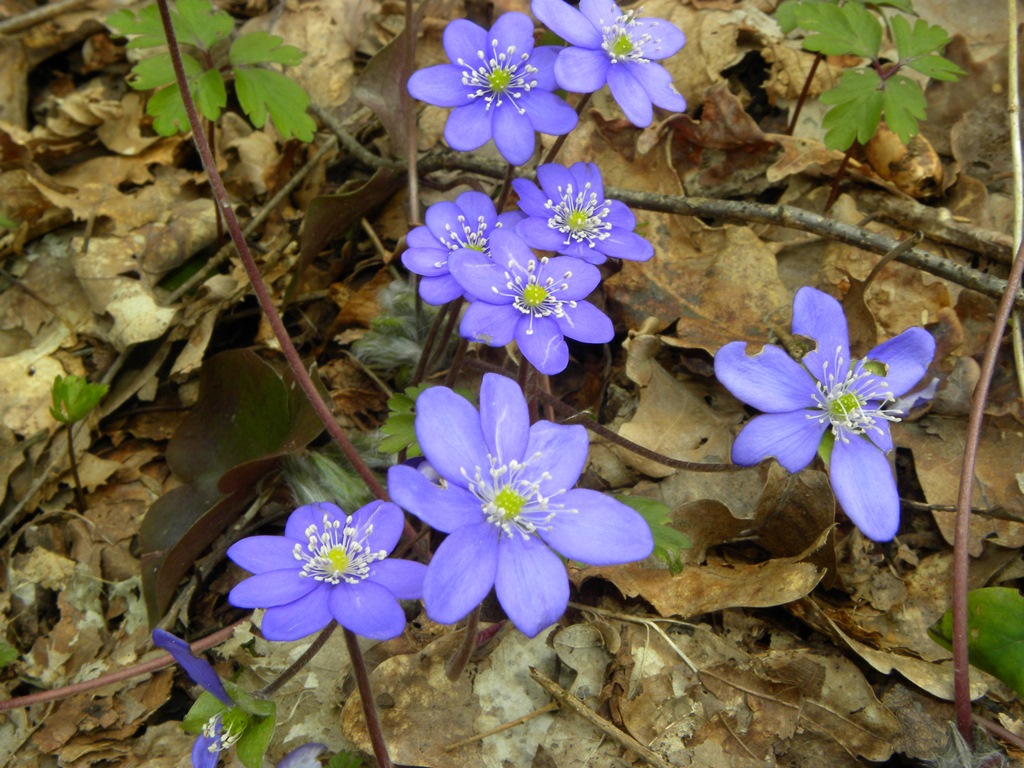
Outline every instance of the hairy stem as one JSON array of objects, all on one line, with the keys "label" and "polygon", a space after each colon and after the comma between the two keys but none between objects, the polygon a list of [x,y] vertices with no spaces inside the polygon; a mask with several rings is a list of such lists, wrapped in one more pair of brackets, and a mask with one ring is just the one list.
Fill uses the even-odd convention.
[{"label": "hairy stem", "polygon": [[830,189],[829,195],[827,199],[823,210],[823,214],[827,214],[835,202],[838,197],[841,182],[845,175],[846,169],[853,152],[858,143],[855,140],[854,143],[846,150]]},{"label": "hairy stem", "polygon": [[86,510],[86,503],[77,467],[77,462],[75,455],[73,440],[73,423],[68,422],[67,429],[68,457],[74,483],[76,506],[80,514],[85,514]]},{"label": "hairy stem", "polygon": [[822,53],[816,53],[815,57],[803,86],[796,105],[792,119],[786,130],[787,135],[792,135],[798,122],[799,116],[806,101],[812,81],[823,58]]},{"label": "hairy stem", "polygon": [[348,652],[351,660],[359,691],[374,754],[377,760],[379,768],[394,768],[389,756],[375,702],[370,685],[369,676],[356,635],[347,629],[343,629]]},{"label": "hairy stem", "polygon": [[296,381],[331,436],[375,496],[380,499],[387,499],[387,492],[367,465],[339,425],[314,384],[287,332],[249,249],[220,175],[189,90],[176,37],[166,0],[157,0],[178,87],[181,93],[195,144],[207,174],[219,209],[240,257],[255,294]]},{"label": "hairy stem", "polygon": [[1008,280],[1007,289],[999,304],[987,342],[978,383],[974,389],[965,442],[957,504],[954,541],[953,606],[953,632],[954,692],[958,730],[967,742],[971,743],[968,637],[968,612],[967,608],[970,510],[975,468],[984,412],[1001,342],[1013,304],[1013,298],[1024,270],[1024,243],[1018,250]]},{"label": "hairy stem", "polygon": [[481,607],[479,603],[468,615],[463,640],[456,652],[449,660],[446,666],[446,676],[451,682],[457,681],[465,670],[472,655],[477,646],[477,639]]}]

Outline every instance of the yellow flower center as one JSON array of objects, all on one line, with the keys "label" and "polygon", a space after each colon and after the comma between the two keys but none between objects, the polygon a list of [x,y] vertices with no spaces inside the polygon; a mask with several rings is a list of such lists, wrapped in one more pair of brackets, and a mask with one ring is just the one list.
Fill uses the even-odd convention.
[{"label": "yellow flower center", "polygon": [[845,416],[856,411],[861,408],[861,403],[857,396],[848,392],[833,400],[830,405],[830,411],[835,416]]},{"label": "yellow flower center", "polygon": [[548,296],[548,291],[542,286],[536,283],[530,283],[525,286],[523,290],[523,303],[528,307],[533,308],[540,307]]},{"label": "yellow flower center", "polygon": [[517,493],[509,487],[505,487],[500,490],[494,498],[494,504],[501,512],[504,519],[509,520],[517,518],[526,502],[524,497]]},{"label": "yellow flower center", "polygon": [[616,40],[612,43],[610,53],[617,58],[625,57],[633,51],[634,45],[629,36],[625,34],[620,34]]},{"label": "yellow flower center", "polygon": [[512,73],[506,69],[496,69],[487,74],[487,78],[489,86],[494,93],[504,93],[508,88],[512,79]]},{"label": "yellow flower center", "polygon": [[336,573],[344,573],[349,564],[350,559],[345,549],[341,545],[331,549],[326,555],[327,558]]}]

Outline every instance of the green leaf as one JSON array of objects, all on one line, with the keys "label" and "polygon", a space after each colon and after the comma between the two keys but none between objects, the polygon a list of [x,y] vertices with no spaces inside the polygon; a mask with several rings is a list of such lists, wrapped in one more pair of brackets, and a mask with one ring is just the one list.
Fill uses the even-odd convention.
[{"label": "green leaf", "polygon": [[201,114],[207,119],[216,122],[227,103],[227,97],[225,85],[222,75],[217,69],[209,69],[194,82],[189,84],[197,107]]},{"label": "green leaf", "polygon": [[254,64],[267,63],[279,63],[286,66],[297,66],[306,54],[300,49],[291,45],[283,45],[283,38],[262,31],[241,35],[232,43],[229,55],[230,64],[235,67]]},{"label": "green leaf", "polygon": [[18,650],[4,642],[0,642],[0,667],[6,666],[17,660],[20,656]]},{"label": "green leaf", "polygon": [[962,68],[942,56],[936,55],[928,55],[908,62],[907,66],[933,79],[954,82],[967,74]]},{"label": "green leaf", "polygon": [[901,61],[918,57],[927,54],[935,53],[943,49],[950,39],[947,33],[943,28],[936,25],[931,25],[921,19],[917,19],[913,27],[905,17],[896,16],[891,20],[894,42]]},{"label": "green leaf", "polygon": [[864,6],[857,4],[848,4],[840,7],[831,3],[818,0],[790,0],[779,7],[778,20],[784,31],[790,31],[798,26],[812,33],[803,41],[804,49],[828,55],[853,55],[877,60],[882,37],[882,24]]},{"label": "green leaf", "polygon": [[884,99],[884,112],[887,125],[900,139],[905,145],[918,131],[918,120],[926,118],[926,99],[917,83],[902,75],[889,77],[885,84]]},{"label": "green leaf", "polygon": [[233,29],[235,23],[229,14],[219,9],[214,10],[210,0],[176,0],[175,9],[172,13],[172,22],[180,43],[195,45],[208,51],[214,44],[228,37]]},{"label": "green leaf", "polygon": [[[232,17],[224,11],[214,10],[209,0],[179,0],[171,10],[172,23],[180,45],[192,45],[208,51],[216,42],[226,38],[231,32],[234,24]],[[151,4],[136,14],[128,9],[119,10],[108,17],[106,23],[118,36],[131,37],[127,47],[133,49],[157,47],[167,45],[158,6]]]},{"label": "green leaf", "polygon": [[17,228],[18,224],[13,220],[1,214],[0,215],[0,227],[11,229]]},{"label": "green leaf", "polygon": [[[971,664],[995,676],[1012,688],[1020,695],[1024,697],[1024,599],[1016,589],[994,587],[974,590],[968,593],[967,603],[968,613],[968,651]],[[952,648],[952,612],[948,611],[928,631],[933,640],[948,649]]]},{"label": "green leaf", "polygon": [[98,404],[109,390],[109,386],[105,384],[96,384],[90,383],[84,378],[73,375],[66,377],[57,375],[51,388],[52,405],[50,412],[54,419],[61,423],[70,424],[78,422],[85,418]]},{"label": "green leaf", "polygon": [[182,723],[182,727],[187,733],[200,734],[204,725],[215,715],[226,712],[229,708],[215,696],[204,690],[187,713]]},{"label": "green leaf", "polygon": [[244,712],[259,717],[274,717],[276,710],[276,706],[272,700],[268,699],[257,698],[236,684],[228,681],[224,681],[225,688],[231,697]]},{"label": "green leaf", "polygon": [[[138,90],[145,90],[156,89],[174,83],[176,79],[170,55],[165,53],[152,56],[139,62],[132,70],[129,82],[132,87]],[[203,67],[195,58],[187,54],[182,54],[182,61],[183,67],[187,79],[192,80],[202,75]]]},{"label": "green leaf", "polygon": [[156,133],[163,136],[172,136],[180,132],[188,132],[190,128],[182,97],[176,86],[168,86],[156,92],[150,97],[145,111],[154,118],[153,128]]},{"label": "green leaf", "polygon": [[686,535],[672,527],[671,510],[666,504],[657,500],[643,497],[619,495],[613,498],[638,512],[650,526],[654,540],[654,555],[667,564],[671,574],[675,575],[681,571],[683,565],[678,554],[683,550],[691,548],[692,543]]},{"label": "green leaf", "polygon": [[819,101],[832,107],[823,118],[823,126],[826,130],[825,144],[829,149],[847,150],[855,140],[865,144],[874,135],[882,114],[884,98],[881,77],[872,69],[853,69],[844,71],[838,86],[822,94]]},{"label": "green leaf", "polygon": [[388,400],[389,416],[379,430],[385,436],[379,443],[378,450],[385,453],[393,454],[405,449],[409,458],[417,457],[422,455],[416,436],[414,426],[415,417],[414,412],[415,401],[428,385],[420,385],[408,388],[402,393],[397,393]]},{"label": "green leaf", "polygon": [[266,717],[254,718],[237,742],[236,753],[239,760],[247,768],[262,768],[264,757],[270,743],[276,723],[276,713]]},{"label": "green leaf", "polygon": [[360,768],[363,764],[362,758],[359,754],[342,751],[334,755],[328,763],[327,768]]},{"label": "green leaf", "polygon": [[235,67],[234,71],[236,92],[241,105],[255,127],[262,128],[268,113],[284,139],[294,136],[304,142],[312,141],[315,129],[315,121],[305,112],[310,100],[307,93],[296,83],[278,72],[263,69]]},{"label": "green leaf", "polygon": [[137,16],[133,11],[126,9],[119,10],[109,16],[106,23],[116,36],[125,37],[133,36],[127,45],[127,49],[138,49],[165,45],[166,41],[158,7],[153,4],[139,11]]}]

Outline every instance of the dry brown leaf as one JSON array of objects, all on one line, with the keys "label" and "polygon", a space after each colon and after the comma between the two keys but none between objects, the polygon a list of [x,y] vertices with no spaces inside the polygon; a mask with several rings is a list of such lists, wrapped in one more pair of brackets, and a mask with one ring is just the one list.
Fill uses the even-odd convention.
[{"label": "dry brown leaf", "polygon": [[626,598],[642,597],[662,616],[692,617],[730,607],[770,607],[795,601],[811,592],[824,575],[825,570],[798,558],[780,558],[757,564],[731,563],[709,559],[708,565],[686,566],[675,576],[666,569],[656,569],[635,565],[578,568],[570,571],[570,579],[579,586],[594,578],[601,578],[611,582]]}]

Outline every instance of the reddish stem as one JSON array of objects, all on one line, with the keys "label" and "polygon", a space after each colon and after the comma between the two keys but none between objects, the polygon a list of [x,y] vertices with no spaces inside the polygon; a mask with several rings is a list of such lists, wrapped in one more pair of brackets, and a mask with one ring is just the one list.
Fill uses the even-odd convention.
[{"label": "reddish stem", "polygon": [[952,608],[953,628],[952,636],[954,671],[954,691],[957,728],[966,742],[972,744],[969,655],[968,648],[968,610],[967,605],[968,583],[970,509],[977,453],[980,440],[985,405],[994,373],[1000,344],[1013,306],[1015,296],[1024,268],[1024,242],[1018,249],[1007,282],[1007,286],[998,306],[983,358],[979,380],[974,390],[966,435],[955,522],[954,541],[953,602]]},{"label": "reddish stem", "polygon": [[166,0],[158,0],[158,5],[178,86],[181,93],[196,147],[208,176],[215,200],[241,259],[255,294],[296,381],[306,396],[328,432],[375,496],[383,500],[388,498],[387,493],[344,433],[318,391],[291,341],[249,249],[218,170],[209,144],[206,140],[199,117],[189,91],[175,32],[171,20]]}]

